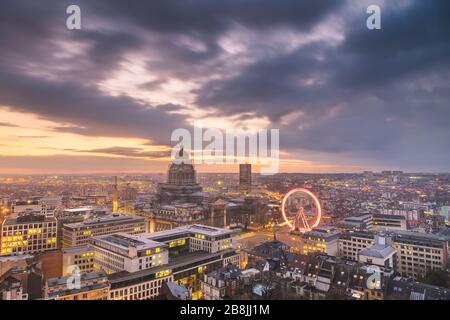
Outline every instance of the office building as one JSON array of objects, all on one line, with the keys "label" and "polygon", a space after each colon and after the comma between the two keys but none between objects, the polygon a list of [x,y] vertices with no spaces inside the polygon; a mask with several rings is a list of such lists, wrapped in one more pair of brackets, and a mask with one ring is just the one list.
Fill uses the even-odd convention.
[{"label": "office building", "polygon": [[443,270],[448,262],[449,247],[448,238],[437,235],[404,231],[399,231],[392,234],[393,246],[397,251],[397,271],[404,276],[410,277],[414,279],[426,275],[427,272],[434,270]]},{"label": "office building", "polygon": [[251,164],[240,164],[239,167],[239,189],[241,193],[246,194],[250,193],[251,192],[252,180],[252,171]]},{"label": "office building", "polygon": [[89,246],[94,253],[94,267],[97,269],[103,269],[109,274],[124,271],[130,272],[130,273],[155,267],[168,264],[168,250],[166,244],[154,241],[148,238],[147,234],[137,235],[133,235],[122,233],[109,235],[96,237],[92,238]]},{"label": "office building", "polygon": [[64,248],[71,247],[85,246],[89,243],[89,239],[94,236],[106,235],[123,232],[133,234],[143,233],[146,231],[145,226],[145,219],[142,217],[134,216],[123,214],[113,214],[96,218],[92,218],[81,222],[65,224],[62,228],[63,234],[63,241],[62,245]]},{"label": "office building", "polygon": [[362,214],[364,215],[352,216],[348,217],[338,223],[338,227],[342,233],[349,231],[359,231],[372,230],[373,226],[373,218],[371,214]]},{"label": "office building", "polygon": [[67,276],[56,278],[52,278],[47,280],[44,287],[44,299],[63,300],[108,300],[110,286],[106,274],[101,270],[92,272],[81,274],[78,280],[72,276]]},{"label": "office building", "polygon": [[9,217],[11,218],[15,218],[19,216],[24,214],[45,215],[47,214],[47,207],[45,203],[41,201],[35,200],[29,200],[21,201],[23,200],[19,201],[15,201],[11,204],[11,208]]},{"label": "office building", "polygon": [[325,253],[331,256],[336,256],[338,253],[338,241],[340,233],[339,230],[333,227],[323,226],[304,233],[300,236],[301,240],[301,253],[306,254],[313,252],[320,252]]},{"label": "office building", "polygon": [[[106,268],[112,271],[114,264],[118,264],[116,258],[121,254],[129,269],[134,270],[140,266],[142,270],[131,272],[126,270],[113,273],[108,276],[111,286],[110,299],[133,300],[152,299],[158,296],[164,282],[174,282],[179,285],[185,286],[191,290],[193,299],[198,299],[202,297],[200,281],[203,277],[204,273],[214,271],[231,263],[239,265],[239,255],[233,247],[234,241],[233,231],[199,225],[192,225],[165,231],[131,237],[121,234],[119,239],[107,240],[110,247],[106,249],[106,242],[101,248],[94,244],[95,260],[97,265],[97,252],[102,251],[100,257],[112,257],[109,261],[102,260],[98,265],[107,264]],[[130,251],[126,252],[126,248],[132,241],[136,242],[136,249],[137,253],[133,265],[129,256]],[[153,256],[157,257],[154,259],[145,259]],[[147,250],[145,246],[151,246]]]},{"label": "office building", "polygon": [[374,243],[375,233],[370,231],[351,231],[343,233],[339,236],[338,247],[338,255],[346,259],[354,261],[358,261],[358,255],[359,251],[370,246]]},{"label": "office building", "polygon": [[407,226],[406,219],[404,216],[395,215],[375,214],[373,216],[373,230],[377,231],[400,230],[407,230]]},{"label": "office building", "polygon": [[1,255],[9,255],[30,254],[57,249],[57,220],[53,217],[47,217],[44,215],[24,214],[15,218],[7,218],[2,222],[1,235]]},{"label": "office building", "polygon": [[62,252],[62,276],[70,275],[78,271],[81,273],[88,273],[94,271],[94,252],[87,244],[86,246],[65,248],[61,250]]},{"label": "office building", "polygon": [[89,246],[94,253],[95,268],[102,268],[108,273],[113,273],[121,271],[134,272],[168,264],[169,260],[169,256],[174,257],[190,252],[202,251],[212,253],[220,252],[220,251],[233,248],[233,232],[225,229],[214,228],[200,225],[192,225],[161,232],[133,235],[124,233],[95,237],[92,238]]}]

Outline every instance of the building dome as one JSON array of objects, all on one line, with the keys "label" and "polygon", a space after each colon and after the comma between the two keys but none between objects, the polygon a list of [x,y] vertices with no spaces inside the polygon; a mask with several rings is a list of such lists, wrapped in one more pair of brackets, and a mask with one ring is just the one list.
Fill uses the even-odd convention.
[{"label": "building dome", "polygon": [[196,181],[196,171],[190,160],[188,155],[181,149],[174,162],[169,165],[167,183],[160,183],[158,187],[159,191],[159,200],[166,203],[170,203],[174,201],[180,201],[198,203],[202,201],[203,197],[202,192],[202,188]]},{"label": "building dome", "polygon": [[189,158],[189,153],[185,152],[182,146],[174,162],[170,165],[168,173],[168,179],[167,183],[169,184],[181,186],[190,185],[196,185],[196,172]]},{"label": "building dome", "polygon": [[173,163],[169,166],[168,179],[167,184],[180,185],[192,185],[196,184],[196,172],[192,164],[180,163],[181,164]]}]

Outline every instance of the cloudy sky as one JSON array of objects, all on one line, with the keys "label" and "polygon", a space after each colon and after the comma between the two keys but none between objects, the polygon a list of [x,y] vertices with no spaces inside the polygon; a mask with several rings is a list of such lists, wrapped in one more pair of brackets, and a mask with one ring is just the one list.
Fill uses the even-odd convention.
[{"label": "cloudy sky", "polygon": [[[195,120],[202,120],[204,126],[222,128],[280,128],[281,172],[352,172],[364,170],[398,169],[407,171],[450,172],[450,2],[445,0],[348,1],[340,0],[193,0],[129,1],[1,0],[0,6],[0,173],[160,172],[166,170],[171,146],[170,135],[175,128],[190,128]],[[66,30],[66,9],[71,3],[81,6],[82,30]],[[366,9],[369,4],[378,4],[382,11],[382,30],[368,30]],[[199,171],[235,171],[235,166],[198,166]]]}]

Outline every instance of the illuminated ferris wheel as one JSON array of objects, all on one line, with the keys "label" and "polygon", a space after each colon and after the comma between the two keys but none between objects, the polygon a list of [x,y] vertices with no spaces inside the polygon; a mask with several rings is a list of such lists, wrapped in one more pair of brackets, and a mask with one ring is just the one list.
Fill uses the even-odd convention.
[{"label": "illuminated ferris wheel", "polygon": [[296,188],[289,191],[284,197],[282,203],[282,215],[285,222],[293,231],[301,232],[301,233],[309,231],[318,226],[320,222],[322,214],[321,206],[318,198],[312,192],[307,189],[301,188]]}]

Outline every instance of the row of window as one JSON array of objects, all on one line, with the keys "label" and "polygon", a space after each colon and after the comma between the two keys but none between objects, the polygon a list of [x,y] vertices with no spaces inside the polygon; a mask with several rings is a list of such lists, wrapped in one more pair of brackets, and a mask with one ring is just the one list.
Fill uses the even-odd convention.
[{"label": "row of window", "polygon": [[172,281],[174,277],[168,277],[170,278],[155,280],[149,282],[137,285],[129,288],[111,291],[110,294],[111,299],[137,300],[146,299],[152,298],[158,295],[163,282]]}]

